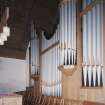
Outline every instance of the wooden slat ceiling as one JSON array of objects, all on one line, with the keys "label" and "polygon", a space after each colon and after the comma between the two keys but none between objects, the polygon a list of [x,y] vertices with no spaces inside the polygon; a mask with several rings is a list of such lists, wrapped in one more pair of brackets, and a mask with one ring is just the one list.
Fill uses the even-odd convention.
[{"label": "wooden slat ceiling", "polygon": [[[56,0],[11,0],[12,2],[10,4],[8,3],[10,7],[10,17],[8,21],[8,26],[10,26],[11,30],[11,35],[12,36],[8,37],[8,41],[6,41],[4,46],[0,46],[0,56],[5,57],[15,58],[20,59],[25,59],[26,51],[30,38],[30,23],[33,19],[38,30],[42,29],[48,32],[48,33],[52,33],[54,25],[56,24],[57,17],[58,11],[58,1]],[[2,2],[3,4],[3,0],[1,0],[0,1],[2,1],[1,4]],[[9,2],[9,0],[6,1]]]}]

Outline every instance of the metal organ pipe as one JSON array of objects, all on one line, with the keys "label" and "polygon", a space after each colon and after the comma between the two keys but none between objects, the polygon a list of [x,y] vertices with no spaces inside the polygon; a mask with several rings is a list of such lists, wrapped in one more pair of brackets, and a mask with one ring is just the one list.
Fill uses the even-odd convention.
[{"label": "metal organ pipe", "polygon": [[71,2],[71,11],[72,9],[71,14],[71,19],[72,17],[71,22],[71,30],[72,28],[71,33],[71,48],[72,54],[71,52],[72,59],[71,64],[73,64],[73,49],[74,51],[73,46],[73,40],[74,42],[73,35],[73,23],[74,25],[73,20],[74,17],[73,16],[74,11],[73,10],[73,0]]},{"label": "metal organ pipe", "polygon": [[[52,66],[51,64],[52,69],[51,67],[52,73],[51,80],[55,80],[53,79],[54,73],[54,64],[53,66],[54,62],[54,57],[53,59],[54,55],[54,51],[52,49]],[[51,95],[52,94],[53,97],[54,95],[54,86],[53,85],[51,89],[52,89]],[[53,37],[51,40],[51,43],[53,43]],[[51,82],[52,84],[52,81]]]},{"label": "metal organ pipe", "polygon": [[[91,86],[91,78],[92,68],[91,64],[92,66],[92,52],[91,54],[92,48],[92,37],[91,33],[92,31],[92,23],[91,25],[92,21],[91,23],[91,17],[92,13],[90,12],[88,12],[87,15],[87,32],[88,44],[87,43],[88,49],[88,53],[87,51],[88,55],[88,65],[91,65],[89,66],[88,67],[88,72],[87,70],[88,76],[87,78],[90,80],[88,80],[89,82],[89,86]],[[92,1],[90,0],[88,0],[89,3],[88,4]]]},{"label": "metal organ pipe", "polygon": [[97,36],[97,65],[99,65],[97,68],[98,78],[98,86],[100,86],[100,65],[101,65],[100,62],[101,64],[100,60],[101,56],[100,55],[101,51],[100,46],[100,29],[101,31],[100,27],[99,23],[100,25],[100,5],[98,3],[96,7],[97,11],[97,18],[96,16],[97,22],[96,20],[97,26],[96,24],[97,28],[96,30]]},{"label": "metal organ pipe", "polygon": [[[59,46],[57,46],[57,65],[58,67],[59,65]],[[59,71],[57,66],[57,82],[58,81],[59,82]],[[58,26],[57,29],[58,27],[57,36],[57,40],[59,40],[59,24]],[[57,86],[57,96],[59,96],[59,84]]]},{"label": "metal organ pipe", "polygon": [[[55,78],[55,83],[59,82],[57,80],[57,48],[55,46],[54,50],[55,48],[55,75],[56,73]],[[55,96],[57,96],[57,85],[55,85]],[[55,43],[56,41],[57,33],[57,29],[55,32]]]},{"label": "metal organ pipe", "polygon": [[[58,88],[58,96],[61,96],[61,94],[60,94],[62,90],[60,86],[61,85],[61,81],[60,83],[61,79],[60,75],[61,71],[57,70],[58,72],[58,83],[59,81]],[[58,52],[57,56],[58,54],[57,58],[58,60],[56,61],[58,61],[57,65],[59,66],[61,64],[60,60],[61,61],[60,57],[61,58],[60,54],[61,50],[60,51],[60,46],[58,46],[57,50],[58,48]],[[59,23],[58,25],[58,29],[57,40],[59,40],[60,42],[61,30]]]},{"label": "metal organ pipe", "polygon": [[67,49],[68,47],[67,42],[68,44],[67,39],[67,2],[64,3],[65,11],[64,9],[65,14],[64,12],[65,16],[65,20],[64,29],[64,34],[65,40],[64,38],[64,43],[65,49],[64,47],[65,57],[65,61],[64,61],[66,65],[67,63]]},{"label": "metal organ pipe", "polygon": [[31,73],[33,73],[33,40],[34,30],[34,26],[35,25],[31,24]]},{"label": "metal organ pipe", "polygon": [[[68,51],[69,55],[68,53],[68,60],[70,65],[70,56],[71,50],[70,49],[71,45],[70,44],[71,40],[70,35],[71,35],[70,30],[71,32],[71,26],[70,28],[71,24],[70,26],[71,22],[71,18],[70,13],[71,9],[69,8],[67,8],[68,10],[68,14],[67,12],[68,16],[68,27],[67,25],[68,31]],[[68,1],[68,7],[71,5],[70,1],[69,3]]]},{"label": "metal organ pipe", "polygon": [[[74,28],[73,26],[74,31],[73,29],[74,35],[74,63],[75,65],[77,61],[75,60],[77,60],[76,57],[77,57],[76,54],[77,54],[76,47],[77,43],[75,42],[77,41],[76,38],[76,5],[73,5],[74,8],[73,9],[75,12],[73,18],[75,17],[74,22]],[[74,2],[73,0],[74,4],[76,3]]]},{"label": "metal organ pipe", "polygon": [[97,43],[95,38],[96,38],[95,34],[96,36],[96,19],[95,21],[96,17],[96,7],[94,7],[92,11],[93,11],[93,19],[92,17],[93,23],[93,54],[94,66],[93,71],[94,69],[93,73],[94,81],[94,87],[96,83],[95,84],[96,80],[95,82],[96,78],[96,73],[97,67],[96,66],[97,62],[96,55],[96,51]]},{"label": "metal organ pipe", "polygon": [[[60,18],[59,16],[60,20],[60,22],[58,26],[59,27],[59,31],[58,38],[60,43],[59,46],[59,50],[58,48],[59,52],[58,56],[59,62],[58,64],[60,65],[63,64],[63,60],[62,49],[63,49],[62,46],[62,36],[63,32],[62,31],[63,27],[62,23],[63,25],[63,15],[62,11],[63,9],[63,5],[60,5],[59,12],[60,10],[59,14]],[[58,89],[59,93],[58,96],[61,96],[61,94],[60,94],[62,90],[61,83],[60,84],[59,82],[58,87],[59,91]],[[61,77],[60,79],[61,76],[60,75],[61,71],[59,71],[58,74],[58,78],[60,81]]]},{"label": "metal organ pipe", "polygon": [[[59,66],[60,64],[64,64],[62,62],[62,39],[61,41],[62,37],[61,39],[62,33],[61,28],[62,30],[62,24],[61,26],[62,22],[62,13],[61,15],[62,11],[61,13],[62,9],[62,6],[60,6],[59,11],[59,28],[60,28],[59,32],[60,32],[58,36],[59,42],[60,42],[59,47],[60,51],[59,54],[61,57],[59,62]],[[61,8],[61,9],[60,10],[60,8]],[[60,35],[61,35],[61,36],[60,37]]]},{"label": "metal organ pipe", "polygon": [[61,12],[62,16],[62,22],[61,26],[62,24],[61,28],[62,26],[61,32],[62,30],[61,34],[62,32],[61,38],[61,42],[62,48],[61,52],[62,50],[61,54],[62,52],[62,64],[66,63],[65,62],[65,54],[64,49],[65,45],[64,47],[64,40],[65,42],[64,38],[65,40],[64,35],[64,21],[65,23],[64,18],[64,8],[65,10],[64,5],[61,6],[62,10],[61,8],[62,12],[61,10],[62,14]]},{"label": "metal organ pipe", "polygon": [[[103,64],[103,47],[104,49],[103,44],[103,38],[104,40],[103,35],[103,22],[104,24],[103,19],[103,15],[104,17],[103,12],[103,2],[101,2],[100,10],[101,12],[100,13],[101,19],[100,17],[101,25],[100,23],[101,27],[100,25],[101,29],[101,47],[100,45],[101,51],[101,78],[102,80],[103,74],[102,76]],[[102,86],[103,86],[103,82],[104,81],[100,80],[101,81],[100,84]]]},{"label": "metal organ pipe", "polygon": [[100,45],[101,51],[101,66],[103,66],[103,47],[104,49],[103,44],[103,22],[104,24],[103,19],[103,2],[101,2],[100,10],[100,14],[101,18],[100,19],[101,23],[100,24],[101,32],[100,36],[101,34],[101,47]]}]

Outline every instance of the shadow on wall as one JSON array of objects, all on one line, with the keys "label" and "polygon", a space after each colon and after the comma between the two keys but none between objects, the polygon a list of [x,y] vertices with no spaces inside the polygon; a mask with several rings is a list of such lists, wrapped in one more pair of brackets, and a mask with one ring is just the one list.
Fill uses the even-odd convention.
[{"label": "shadow on wall", "polygon": [[0,57],[0,93],[4,92],[5,94],[5,92],[8,93],[8,92],[11,93],[11,92],[24,91],[26,87],[26,79],[28,74],[27,73],[27,65],[26,60],[15,59],[9,58]]}]

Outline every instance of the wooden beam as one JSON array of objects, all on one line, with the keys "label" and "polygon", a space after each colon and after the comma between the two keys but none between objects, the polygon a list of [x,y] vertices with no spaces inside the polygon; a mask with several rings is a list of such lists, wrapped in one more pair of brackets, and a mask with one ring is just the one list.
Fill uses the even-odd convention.
[{"label": "wooden beam", "polygon": [[59,45],[59,41],[56,42],[41,52],[41,55],[45,53],[58,45]]},{"label": "wooden beam", "polygon": [[81,17],[87,13],[89,11],[91,11],[94,6],[101,2],[101,0],[95,0],[93,1],[88,5],[86,7],[80,14],[80,18]]},{"label": "wooden beam", "polygon": [[25,51],[21,51],[14,49],[4,48],[0,48],[0,57],[3,57],[12,58],[25,60],[26,56],[26,52]]},{"label": "wooden beam", "polygon": [[105,105],[104,103],[94,102],[89,101],[85,101],[84,100],[83,105]]}]

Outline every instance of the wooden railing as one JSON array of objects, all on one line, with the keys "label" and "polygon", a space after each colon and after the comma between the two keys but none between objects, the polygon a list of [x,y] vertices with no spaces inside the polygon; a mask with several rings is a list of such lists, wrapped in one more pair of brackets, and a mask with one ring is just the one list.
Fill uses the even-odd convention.
[{"label": "wooden railing", "polygon": [[65,99],[57,97],[51,96],[43,96],[45,95],[39,96],[34,96],[33,93],[35,92],[31,91],[29,91],[29,90],[25,92],[23,96],[23,105],[105,105],[105,104],[93,102],[85,101],[76,100],[70,99]]},{"label": "wooden railing", "polygon": [[49,96],[43,96],[45,95],[39,96],[34,96],[33,93],[35,93],[31,90],[32,91],[26,90],[28,91],[24,92],[23,99],[23,105],[82,105],[82,102],[74,100],[67,100],[59,97]]}]

